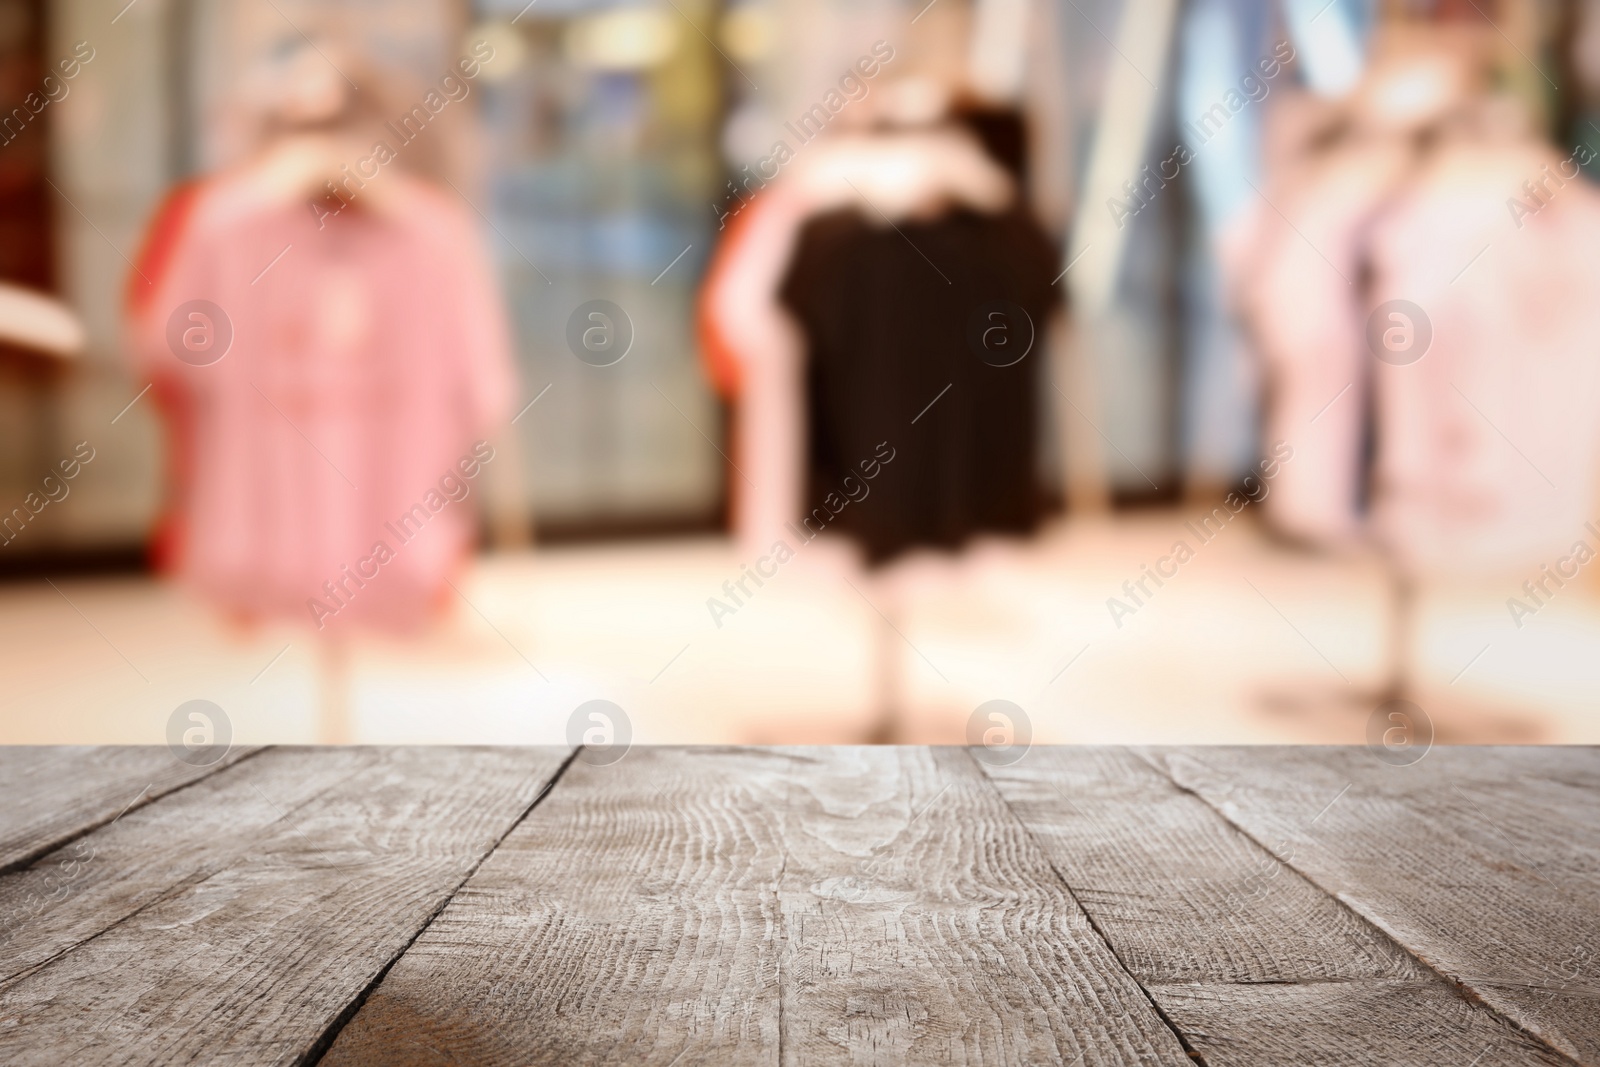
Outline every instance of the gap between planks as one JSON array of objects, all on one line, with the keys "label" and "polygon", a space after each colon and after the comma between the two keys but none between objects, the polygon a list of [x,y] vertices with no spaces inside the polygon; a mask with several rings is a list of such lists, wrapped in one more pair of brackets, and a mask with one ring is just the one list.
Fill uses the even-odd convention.
[{"label": "gap between planks", "polygon": [[[1457,980],[1427,961],[1397,936],[1352,907],[1301,866],[1282,856],[1195,788],[1185,785],[1172,771],[1143,748],[1123,748],[1178,791],[1199,800],[1206,813],[1296,875],[1359,923],[1371,928],[1422,969],[1436,976],[1463,1000],[1570,1064],[1575,1061],[1512,1017],[1490,1005],[1468,982]],[[574,748],[520,814],[481,853],[457,883],[376,974],[332,1019],[319,1037],[296,1062],[309,1065],[320,1062],[347,1023],[359,1012],[372,992],[457,896],[478,870],[555,789],[581,751]],[[1204,1065],[1205,1061],[1131,968],[1092,911],[1086,906],[1051,856],[1052,850],[980,763],[977,773],[1008,815],[1044,855],[1052,873],[1118,966],[1139,991],[1191,1059]],[[155,795],[142,797],[123,811],[124,815],[242,764],[265,750],[259,748]],[[57,849],[116,821],[121,815],[82,827],[51,847]],[[782,952],[778,957],[779,1012],[778,1047],[781,1061],[784,1037]],[[971,748],[963,748],[964,758],[978,764]],[[787,866],[787,849],[782,863]]]},{"label": "gap between planks", "polygon": [[[366,872],[374,869],[370,865],[392,853],[406,863],[401,851],[410,847],[418,861],[425,861],[444,875],[428,895],[432,900],[415,899],[421,907],[413,909],[403,924],[378,918],[378,926],[388,925],[392,937],[372,938],[365,953],[373,968],[364,974],[348,973],[355,981],[333,981],[325,988],[320,1009],[299,1028],[303,1036],[285,1045],[290,1057],[285,1063],[299,1062],[340,1013],[348,1009],[354,995],[368,984],[367,979],[376,970],[392,962],[396,945],[414,937],[419,926],[424,926],[436,912],[434,906],[440,896],[450,900],[459,889],[461,874],[481,863],[504,838],[505,826],[526,817],[528,811],[548,794],[555,774],[564,768],[574,751],[564,746],[560,749],[500,750],[506,753],[503,757],[486,750],[474,753],[464,750],[439,752],[439,758],[447,769],[463,764],[470,775],[460,794],[451,783],[462,780],[457,773],[417,775],[435,765],[432,759],[414,751],[408,756],[405,747],[393,751],[406,759],[388,759],[382,751],[369,749],[275,750],[273,770],[279,777],[295,777],[296,768],[308,770],[321,765],[324,773],[309,775],[318,780],[337,774],[346,794],[342,801],[359,800],[348,812],[338,798],[327,802],[329,789],[315,781],[298,802],[289,805],[291,813],[310,803],[320,805],[320,826],[312,830],[314,839],[301,830],[297,823],[255,785],[253,769],[259,769],[269,760],[255,760],[230,773],[205,775],[202,790],[182,794],[161,805],[152,805],[119,825],[102,827],[99,832],[117,836],[124,852],[136,859],[154,854],[147,848],[140,852],[138,845],[166,844],[163,826],[176,816],[191,839],[181,838],[174,843],[180,846],[177,865],[169,870],[171,877],[162,877],[166,862],[137,863],[132,871],[96,880],[97,894],[114,903],[116,897],[134,907],[83,938],[74,938],[67,952],[54,953],[56,964],[78,951],[94,954],[96,945],[104,947],[110,939],[120,943],[98,954],[102,964],[107,958],[120,965],[146,959],[136,951],[129,951],[127,943],[138,935],[123,935],[131,927],[147,927],[147,915],[168,910],[166,905],[175,899],[187,898],[197,882],[182,875],[188,868],[220,857],[220,865],[205,863],[208,867],[200,881],[240,871],[245,875],[235,886],[268,888],[280,883],[293,887],[304,884],[316,889],[342,884],[337,880],[330,881],[326,869],[350,866]],[[223,847],[219,856],[213,856],[215,834],[202,817],[198,831],[189,832],[196,820],[182,816],[221,811],[222,816],[241,814],[233,809],[242,797],[245,807],[256,803],[248,794],[252,791],[273,810],[276,817],[247,827],[261,830],[237,847]],[[274,921],[279,932],[286,934],[302,924],[280,922],[294,905],[279,894],[276,902],[240,912],[242,921],[215,927],[229,936],[222,939],[222,958],[253,958],[247,937],[237,932],[261,916]],[[492,818],[462,818],[458,833],[446,834],[428,848],[417,848],[430,842],[409,837],[391,840],[381,836],[421,815],[421,826],[437,825],[439,816],[487,811],[492,806],[497,808]],[[351,836],[348,830],[354,816],[368,811],[373,820],[389,819],[371,832],[379,836]],[[34,1007],[49,1009],[56,999],[39,996],[29,973],[12,984],[13,989],[30,988]],[[219,909],[204,906],[188,915],[178,915],[176,926],[200,922]],[[102,1060],[120,1062],[140,1050],[125,1046],[109,1047]],[[138,901],[140,881],[160,881],[158,899]],[[255,899],[270,900],[274,894],[233,893],[217,898],[227,903]],[[93,979],[113,971],[103,967],[96,973],[94,960],[84,964],[80,956],[76,970]],[[190,1023],[180,1018],[166,1020],[174,1034],[193,1029]],[[276,983],[288,972],[279,967],[271,973],[251,980]],[[311,936],[325,935],[336,928],[325,922],[312,924]],[[384,889],[383,872],[377,872],[364,890]],[[167,964],[184,963],[189,957],[164,954]],[[57,936],[67,932],[73,921],[57,921]],[[76,1024],[76,1016],[66,1016],[60,1019],[70,1031]],[[85,904],[76,918],[92,917],[92,911]],[[484,783],[475,772],[481,765],[487,773],[482,777],[495,779]],[[369,911],[374,896],[368,891],[362,896]],[[431,786],[445,786],[442,797],[431,792]],[[197,982],[208,980],[214,970],[197,976]],[[155,930],[171,930],[175,924],[169,921]],[[476,824],[489,832],[481,834],[471,833]],[[145,1027],[138,1036],[164,1029]],[[202,938],[200,947],[209,950],[215,947]],[[27,1043],[24,1037],[21,1044],[0,1042],[20,1049]],[[182,998],[169,998],[168,1004],[183,1004]],[[524,763],[531,762],[534,776],[530,777]],[[56,1062],[53,1054],[37,1062]],[[2,1036],[9,1039],[17,1035],[8,1029]],[[74,897],[81,905],[85,899],[80,892]],[[305,841],[303,848],[288,831]],[[343,853],[359,852],[354,861]],[[165,847],[153,853],[165,858]],[[314,902],[326,902],[324,891]],[[52,913],[57,920],[63,920],[63,912]],[[23,871],[9,877],[23,877],[30,872]],[[254,855],[258,845],[262,850],[262,858]],[[237,1021],[237,1013],[230,1013],[229,1021]],[[395,868],[402,875],[410,866]],[[322,940],[330,945],[339,938]],[[159,1042],[144,1044],[156,1048]],[[397,886],[404,878],[393,879]],[[114,807],[123,808],[120,799]],[[300,993],[315,987],[307,985]],[[341,858],[348,862],[329,862]],[[226,1037],[239,1036],[232,1031]],[[160,1057],[147,1062],[161,1062]],[[350,965],[341,964],[346,972]],[[49,1023],[43,1023],[47,1034]],[[45,968],[32,968],[34,973]],[[290,847],[282,847],[285,839]]]},{"label": "gap between planks", "polygon": [[[1573,1067],[1583,1067],[1580,1062],[1514,1017],[1500,1010],[1467,982],[1456,979],[1413,949],[1393,933],[1356,910],[1336,893],[1332,892],[1308,870],[1295,864],[1293,853],[1286,859],[1240,822],[1230,817],[1225,811],[1199,791],[1181,782],[1163,762],[1152,757],[1147,746],[1126,746],[1127,750],[1172,784],[1179,791],[1195,798],[1220,820],[1277,862],[1295,873],[1358,922],[1370,927],[1423,970],[1437,977],[1444,986],[1469,1005],[1490,1015],[1497,1021]],[[1197,1053],[1190,1050],[1191,1057],[1203,1065],[1205,1060]],[[1157,1014],[1171,1025],[1165,1012],[1156,1005]],[[1342,798],[1350,787],[1348,783],[1334,800]],[[1099,928],[1091,915],[1090,923],[1099,933]],[[1180,1034],[1187,1052],[1190,1047]],[[1317,817],[1325,814],[1331,802]]]},{"label": "gap between planks", "polygon": [[962,750],[969,760],[976,765],[979,775],[996,795],[1012,818],[1034,844],[1069,897],[1084,915],[1091,930],[1103,942],[1107,951],[1128,978],[1140,991],[1156,1016],[1173,1035],[1186,1055],[1200,1067],[1207,1067],[1206,1061],[1129,966],[1089,908],[1085,905],[1052,857],[1052,851],[1011,803],[988,772],[986,766],[973,755],[972,746],[964,746]]},{"label": "gap between planks", "polygon": [[[748,1063],[780,1053],[786,1062],[833,1062],[870,1047],[881,1059],[892,1046],[909,1053],[901,1062],[937,1062],[911,1053],[960,1048],[967,1062],[1041,1062],[1046,1044],[1066,1053],[1059,1061],[1194,1063],[1084,915],[1015,813],[966,752],[921,746],[826,749],[720,749],[714,746],[659,750],[636,771],[651,781],[607,781],[591,770],[566,777],[539,817],[560,822],[554,833],[523,828],[508,838],[431,930],[399,961],[323,1062],[400,1062],[397,1043],[423,1021],[449,1040],[491,1031],[517,1062],[599,1062],[625,1046],[640,1063]],[[721,907],[696,908],[711,896],[682,895],[683,874],[731,888],[727,901],[763,886],[761,913],[777,922],[765,934]],[[962,901],[961,922],[948,922],[948,894],[920,895],[928,878],[948,890],[950,870],[991,890]],[[543,959],[578,959],[582,982],[531,967],[524,947],[538,945]],[[577,849],[593,867],[576,885],[564,880],[559,859]],[[706,820],[726,820],[730,846],[704,855]],[[764,1002],[758,1013],[704,1014],[730,998]],[[457,952],[466,943],[501,957],[461,970]],[[917,903],[904,929],[880,930],[884,915],[899,914],[906,902]],[[552,1015],[545,1030],[528,1020],[569,1000],[565,1025]],[[595,947],[616,948],[627,960],[583,964]],[[935,843],[930,873],[905,844]],[[661,1019],[689,1020],[689,1031],[662,1040]],[[623,897],[640,905],[619,923],[615,904]],[[492,943],[466,935],[481,927],[506,935]],[[659,805],[646,786],[657,781],[669,790]],[[925,958],[935,973],[906,969],[909,960]],[[862,893],[862,875],[887,893]],[[793,768],[754,766],[775,756]],[[650,936],[633,939],[626,930],[641,923]],[[994,946],[994,954],[964,951],[969,944]],[[718,978],[709,997],[702,991],[706,973]],[[1014,900],[1018,877],[1034,890]],[[950,1011],[975,994],[972,1012]],[[693,811],[679,809],[679,796],[694,797]],[[913,1020],[903,1007],[933,1009]],[[634,1009],[641,997],[666,1006]],[[961,1027],[964,1013],[985,1025]],[[776,952],[782,968],[762,966]],[[672,954],[689,945],[681,967]],[[1016,981],[1015,996],[995,996]]]},{"label": "gap between planks", "polygon": [[0,864],[0,878],[26,869],[40,859],[82,839],[134,812],[232,769],[276,746],[239,746],[239,754],[230,760],[226,754],[212,766],[187,778],[175,780],[165,788],[157,790],[153,781],[130,803],[109,817],[91,817],[57,836],[41,839],[40,843],[19,854],[11,860]]},{"label": "gap between planks", "polygon": [[[1359,925],[1370,929],[1397,952],[1439,980],[1462,1001],[1523,1036],[1565,1064],[1577,1062],[1485,1002],[1474,991],[1431,966],[1412,949],[1356,911],[1297,866],[1284,859],[1200,794],[1177,780],[1165,767],[1141,750],[1125,746],[1125,750],[1179,792],[1199,800],[1207,815],[1295,874]],[[1053,851],[966,746],[961,751],[1007,816],[1046,860],[1051,873],[1115,963],[1191,1061],[1205,1067],[1207,1060],[1128,962],[1093,910],[1087,906],[1052,856]],[[314,1047],[298,1062],[309,1067],[322,1061],[345,1026],[352,1020],[390,972],[452,902],[474,874],[559,783],[579,753],[573,752],[530,806],[480,858],[430,916],[337,1017]],[[787,938],[781,930],[776,936],[780,950],[777,963],[777,1053],[781,1064],[786,1038],[783,1009],[786,997],[781,945]],[[1308,984],[1297,980],[1286,985]],[[787,849],[782,864],[787,868]]]},{"label": "gap between planks", "polygon": [[360,1010],[396,964],[449,905],[487,859],[494,854],[509,835],[522,824],[553,790],[582,750],[582,746],[577,746],[570,753],[518,818],[512,821],[467,870],[459,881],[424,920],[417,929],[373,977],[334,1018],[319,1037],[296,1062],[296,1067],[313,1067],[323,1059],[343,1029]]}]

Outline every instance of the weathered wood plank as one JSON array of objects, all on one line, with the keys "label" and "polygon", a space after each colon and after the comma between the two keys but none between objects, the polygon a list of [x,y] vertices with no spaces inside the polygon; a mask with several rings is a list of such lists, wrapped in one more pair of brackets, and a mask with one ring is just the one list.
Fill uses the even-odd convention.
[{"label": "weathered wood plank", "polygon": [[862,747],[806,750],[815,763],[794,778],[785,836],[789,854],[783,880],[784,1064],[1059,1064],[1190,1063],[1179,1043],[1088,921],[1035,842],[961,748]]},{"label": "weathered wood plank", "polygon": [[[1287,837],[1253,841],[1199,798],[1179,788],[1146,759],[1128,749],[1036,748],[1015,766],[986,768],[1013,809],[1032,831],[1076,897],[1119,956],[1193,1048],[1211,1065],[1395,1063],[1460,1067],[1492,1047],[1487,1063],[1549,1064],[1563,1061],[1490,1010],[1471,1003],[1372,925],[1284,864],[1298,853]],[[1305,830],[1314,833],[1327,817],[1318,812],[1339,793],[1334,787],[1305,815]]]},{"label": "weathered wood plank", "polygon": [[1032,831],[1075,894],[1136,978],[1153,983],[1325,982],[1366,978],[1418,981],[1424,970],[1387,937],[1281,863],[1273,853],[1249,839],[1198,798],[1182,790],[1137,753],[1123,748],[1035,748],[1016,766],[985,768],[1023,823]]},{"label": "weathered wood plank", "polygon": [[1196,748],[1153,750],[1150,754],[1184,787],[1194,791],[1259,842],[1281,842],[1289,863],[1426,962],[1506,1017],[1574,1059],[1600,1063],[1600,750],[1589,748],[1436,748],[1415,765],[1399,767],[1380,762],[1369,749],[1355,748]]},{"label": "weathered wood plank", "polygon": [[764,750],[636,748],[609,767],[575,761],[548,798],[504,841],[384,979],[337,1039],[322,1064],[553,1064],[776,1064],[779,1038],[777,878],[782,868],[781,807],[791,758]]},{"label": "weathered wood plank", "polygon": [[278,834],[304,804],[382,758],[375,748],[322,749],[309,761],[303,750],[279,749],[265,752],[221,774],[213,775],[154,804],[142,807],[0,879],[0,987],[110,928],[153,901],[214,874]]},{"label": "weathered wood plank", "polygon": [[236,746],[214,765],[198,767],[181,762],[165,746],[0,746],[0,872],[13,869],[118,816],[250,756],[259,749]]},{"label": "weathered wood plank", "polygon": [[[1385,767],[1363,750],[1034,750],[1018,767],[982,770],[959,749],[639,749],[611,768],[578,764],[452,899],[450,893],[524,811],[561,760],[563,751],[420,749],[273,750],[116,817],[149,779],[108,808],[107,785],[151,764],[98,757],[85,782],[40,780],[79,812],[33,840],[81,839],[0,876],[0,1022],[0,1063],[312,1063],[337,1032],[327,1063],[968,1063],[1188,1062],[1145,995],[1209,1065],[1563,1063],[1517,1025],[1583,1062],[1594,1062],[1600,905],[1600,758],[1594,750],[1436,750],[1414,768]],[[426,925],[358,1012],[357,1000]],[[44,826],[39,808],[12,825]],[[1428,967],[1468,986],[1463,996]]]},{"label": "weathered wood plank", "polygon": [[1177,1041],[1099,939],[1000,798],[960,750],[827,748],[795,750],[637,749],[611,768],[575,764],[556,790],[496,852],[385,978],[333,1045],[325,1064],[734,1064],[901,1063],[1032,1064],[1189,1063]]},{"label": "weathered wood plank", "polygon": [[[140,906],[98,934],[0,989],[0,1061],[9,1065],[198,1062],[236,1064],[289,1064],[314,1055],[331,1029],[534,801],[567,754],[561,749],[400,749],[361,752],[302,750],[274,758],[303,764],[301,774],[326,788],[292,800],[275,821],[262,828],[264,779],[245,778],[242,767],[217,779],[214,801],[231,815],[214,822],[219,860],[214,867],[196,854],[196,840],[182,822],[195,814],[188,806],[159,802],[125,830],[122,821],[84,839],[92,844],[104,832],[108,860],[119,856],[138,866],[127,885],[100,887],[126,907],[130,885]],[[172,846],[174,887],[147,899],[137,881],[158,878],[159,857]],[[330,785],[317,766],[330,758],[347,771]],[[268,771],[293,776],[293,768],[267,764]]]},{"label": "weathered wood plank", "polygon": [[1353,1067],[1423,1067],[1500,1067],[1504,1065],[1543,1064],[1572,1067],[1573,1063],[1511,1027],[1504,1019],[1475,1006],[1439,979],[1418,983],[1354,980],[1329,983],[1240,986],[1197,984],[1149,987],[1153,996],[1209,1067]]}]

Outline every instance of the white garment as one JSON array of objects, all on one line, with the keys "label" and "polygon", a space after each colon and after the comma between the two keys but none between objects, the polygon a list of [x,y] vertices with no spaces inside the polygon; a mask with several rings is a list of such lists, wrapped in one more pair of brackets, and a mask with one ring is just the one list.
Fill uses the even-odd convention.
[{"label": "white garment", "polygon": [[1376,226],[1371,237],[1374,303],[1401,297],[1425,309],[1433,331],[1431,349],[1416,363],[1397,367],[1376,362],[1378,453],[1374,524],[1379,536],[1411,567],[1430,570],[1522,568],[1552,559],[1584,534],[1583,523],[1593,518],[1600,440],[1600,266],[1600,195],[1581,178],[1567,180],[1536,213],[1514,219],[1510,203],[1537,204],[1522,185],[1558,171],[1559,157],[1541,145],[1460,143],[1444,147]]}]

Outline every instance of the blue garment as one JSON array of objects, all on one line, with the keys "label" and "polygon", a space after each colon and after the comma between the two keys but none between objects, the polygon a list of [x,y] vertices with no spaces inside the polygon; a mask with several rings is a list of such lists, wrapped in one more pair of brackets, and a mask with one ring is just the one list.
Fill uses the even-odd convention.
[{"label": "blue garment", "polygon": [[1367,0],[1282,0],[1280,22],[1274,0],[1190,0],[1183,11],[1178,48],[1177,121],[1179,136],[1193,154],[1189,186],[1196,221],[1186,244],[1182,271],[1179,436],[1183,467],[1190,483],[1231,484],[1253,466],[1259,446],[1259,364],[1235,318],[1225,306],[1216,242],[1263,196],[1261,168],[1262,122],[1267,99],[1293,76],[1278,63],[1292,46],[1296,72],[1314,93],[1339,96],[1353,88],[1362,74],[1364,39],[1372,17]]},{"label": "blue garment", "polygon": [[[1373,0],[1186,0],[1180,13],[1169,61],[1174,76],[1146,148],[1146,174],[1129,176],[1146,194],[1136,203],[1129,192],[1125,217],[1128,232],[1114,297],[1089,353],[1098,394],[1090,406],[1104,421],[1097,426],[1111,444],[1106,459],[1112,488],[1129,494],[1167,489],[1180,474],[1189,484],[1232,484],[1250,470],[1258,457],[1261,398],[1259,363],[1227,305],[1216,254],[1217,240],[1260,197],[1262,124],[1267,99],[1295,77],[1317,94],[1340,95],[1354,87],[1363,72],[1365,40],[1373,21]],[[1121,0],[1079,0],[1064,17],[1062,55],[1072,83],[1074,136],[1080,168],[1087,164],[1110,65],[1121,61],[1110,44],[1127,9]],[[1291,46],[1294,70],[1274,68]],[[1179,143],[1189,154],[1173,165]],[[1103,210],[1102,205],[1079,205],[1085,211]]]}]

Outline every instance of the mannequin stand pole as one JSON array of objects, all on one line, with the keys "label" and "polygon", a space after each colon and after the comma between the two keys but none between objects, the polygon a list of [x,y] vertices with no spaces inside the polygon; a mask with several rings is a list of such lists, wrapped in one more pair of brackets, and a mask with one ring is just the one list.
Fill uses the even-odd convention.
[{"label": "mannequin stand pole", "polygon": [[1412,659],[1414,651],[1418,593],[1416,580],[1387,551],[1383,555],[1388,587],[1390,649],[1385,683],[1382,690],[1382,701],[1412,699]]},{"label": "mannequin stand pole", "polygon": [[349,744],[354,740],[350,701],[350,657],[348,645],[343,638],[329,637],[317,643],[318,743],[329,745]]},{"label": "mannequin stand pole", "polygon": [[871,744],[894,744],[900,740],[903,727],[897,680],[896,659],[898,635],[888,617],[880,617],[876,632],[874,683],[876,718],[869,730],[866,741]]}]

